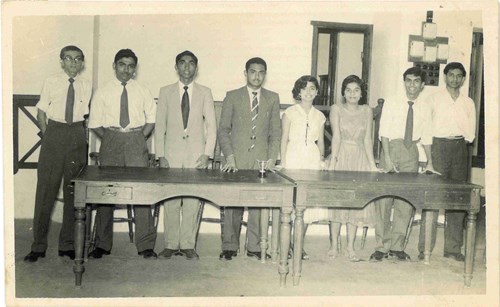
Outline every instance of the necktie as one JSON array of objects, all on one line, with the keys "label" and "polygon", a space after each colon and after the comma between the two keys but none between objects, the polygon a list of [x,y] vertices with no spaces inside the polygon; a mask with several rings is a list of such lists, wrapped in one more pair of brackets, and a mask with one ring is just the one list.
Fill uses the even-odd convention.
[{"label": "necktie", "polygon": [[123,89],[120,101],[120,126],[123,128],[127,127],[130,122],[129,116],[128,103],[128,96],[126,88],[126,82],[122,82]]},{"label": "necktie", "polygon": [[252,92],[253,97],[252,100],[251,106],[252,122],[252,144],[250,148],[250,150],[254,148],[255,146],[255,141],[256,137],[255,135],[257,118],[258,116],[258,111],[259,103],[257,97],[257,92]]},{"label": "necktie", "polygon": [[415,103],[411,101],[408,101],[408,106],[409,104],[407,115],[405,132],[404,139],[404,144],[406,148],[410,148],[412,144],[413,134],[413,110],[412,105]]},{"label": "necktie", "polygon": [[190,107],[189,104],[189,95],[187,91],[188,90],[188,86],[184,86],[184,93],[182,97],[181,106],[182,116],[183,122],[183,126],[185,130],[187,127],[189,116]]},{"label": "necktie", "polygon": [[74,79],[72,78],[67,79],[70,83],[69,87],[68,87],[66,103],[65,117],[66,123],[71,125],[73,122],[73,112],[74,106],[75,94],[73,85]]}]

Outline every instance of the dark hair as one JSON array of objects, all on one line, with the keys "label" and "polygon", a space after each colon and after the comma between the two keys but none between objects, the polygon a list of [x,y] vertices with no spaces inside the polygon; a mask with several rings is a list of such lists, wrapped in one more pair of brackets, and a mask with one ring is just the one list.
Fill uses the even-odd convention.
[{"label": "dark hair", "polygon": [[341,88],[341,92],[342,96],[345,96],[345,90],[348,84],[353,83],[354,83],[358,84],[361,90],[361,97],[358,103],[358,105],[366,104],[366,92],[364,83],[358,76],[354,75],[349,75],[343,80]]},{"label": "dark hair", "polygon": [[176,56],[176,58],[175,63],[177,64],[183,56],[189,56],[193,58],[195,64],[197,65],[198,63],[198,59],[191,51],[187,50],[185,50]]},{"label": "dark hair", "polygon": [[412,75],[416,77],[420,77],[423,83],[425,83],[426,79],[426,75],[425,71],[424,71],[418,67],[411,67],[404,72],[403,77],[403,81],[405,80],[407,75]]},{"label": "dark hair", "polygon": [[313,83],[316,87],[319,92],[319,84],[316,78],[310,75],[305,75],[296,80],[296,81],[292,90],[293,98],[296,100],[301,100],[300,93],[300,91],[306,87],[308,82],[309,82]]},{"label": "dark hair", "polygon": [[135,62],[136,66],[138,63],[138,59],[134,52],[130,49],[120,49],[116,54],[114,60],[115,65],[118,61],[119,60],[123,58],[133,58]]},{"label": "dark hair", "polygon": [[65,52],[70,51],[75,51],[80,52],[82,56],[82,60],[84,60],[84,55],[83,51],[79,48],[73,45],[69,45],[64,47],[63,47],[60,52],[60,59],[63,59],[64,55]]},{"label": "dark hair", "polygon": [[464,67],[461,63],[457,62],[451,62],[446,65],[444,69],[444,73],[445,75],[447,74],[449,70],[456,69],[462,70],[461,71],[464,78],[466,75],[466,71]]},{"label": "dark hair", "polygon": [[248,60],[245,65],[245,69],[247,72],[251,64],[259,64],[264,66],[265,71],[267,71],[267,65],[265,61],[261,58],[259,57],[255,57]]}]

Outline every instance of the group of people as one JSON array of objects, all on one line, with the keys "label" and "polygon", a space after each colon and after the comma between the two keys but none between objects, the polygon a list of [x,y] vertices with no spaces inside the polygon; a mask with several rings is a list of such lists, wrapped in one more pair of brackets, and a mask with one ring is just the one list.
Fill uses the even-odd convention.
[{"label": "group of people", "polygon": [[[459,92],[467,74],[461,63],[449,63],[444,70],[446,88],[424,100],[419,97],[425,85],[425,73],[417,67],[404,71],[403,78],[406,95],[387,99],[383,109],[379,130],[383,151],[378,167],[373,156],[372,124],[373,120],[372,110],[366,103],[365,85],[359,77],[352,75],[345,78],[340,89],[344,100],[331,106],[329,118],[333,136],[331,154],[325,158],[324,132],[326,116],[313,106],[320,87],[314,76],[302,76],[295,82],[292,92],[296,104],[286,109],[281,119],[279,95],[262,87],[267,73],[267,63],[260,57],[251,58],[246,63],[244,73],[247,85],[227,93],[224,99],[218,129],[211,89],[194,82],[198,67],[198,58],[189,50],[176,55],[174,67],[180,79],[176,82],[161,88],[157,105],[148,89],[134,80],[138,59],[131,49],[122,49],[115,55],[113,66],[116,78],[98,89],[93,96],[91,83],[78,75],[84,67],[84,52],[76,46],[65,46],[60,53],[61,73],[46,80],[39,99],[37,116],[43,136],[38,166],[38,177],[33,225],[34,241],[25,261],[34,262],[45,255],[50,217],[62,178],[64,178],[64,204],[63,221],[59,239],[59,256],[75,259],[73,241],[74,201],[68,189],[69,182],[86,163],[85,115],[90,113],[88,125],[101,140],[99,159],[101,166],[146,167],[149,159],[146,140],[154,134],[155,154],[161,168],[207,168],[218,139],[225,160],[220,171],[232,172],[241,169],[259,169],[257,160],[268,161],[268,168],[402,172],[418,172],[419,157],[417,143],[422,142],[427,158],[426,171],[462,181],[467,179],[467,144],[473,141],[475,134],[475,110],[473,101]],[[341,224],[347,224],[346,257],[352,261],[360,261],[353,246],[357,227],[368,226],[375,227],[377,247],[370,259],[376,262],[391,256],[404,261],[411,258],[404,250],[404,240],[412,212],[411,205],[399,199],[384,198],[359,209],[308,208],[303,219],[307,225],[315,221],[330,221],[332,240],[328,256],[335,259],[339,254],[338,241]],[[137,253],[147,259],[166,258],[181,255],[190,261],[199,259],[195,246],[199,200],[190,196],[166,200],[164,208],[165,248],[157,255],[154,250],[156,232],[150,208],[146,206],[134,206]],[[98,206],[96,218],[96,245],[88,256],[98,259],[111,253],[113,238],[113,206]],[[243,208],[226,207],[220,260],[227,261],[238,255],[239,233]],[[444,256],[464,261],[461,253],[464,212],[447,210],[446,219]],[[260,250],[260,208],[248,208],[247,256],[259,259],[271,257]],[[423,259],[425,228],[421,227],[418,259]],[[424,212],[433,215],[432,248],[435,244],[437,212]],[[302,259],[309,259],[307,253],[302,250]]]}]

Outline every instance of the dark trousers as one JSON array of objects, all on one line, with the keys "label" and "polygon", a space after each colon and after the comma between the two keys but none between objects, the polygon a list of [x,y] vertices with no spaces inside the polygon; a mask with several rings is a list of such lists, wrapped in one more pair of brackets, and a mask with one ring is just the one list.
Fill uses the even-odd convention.
[{"label": "dark trousers", "polygon": [[[101,141],[100,154],[100,165],[105,166],[138,167],[148,167],[148,148],[143,133],[138,131],[123,133],[106,129],[104,136]],[[150,206],[134,206],[135,224],[135,244],[139,253],[147,249],[153,249],[156,241],[156,232],[154,226],[154,222]],[[96,246],[110,252],[112,247],[113,237],[113,212],[114,206],[103,205],[98,207],[96,217]]]},{"label": "dark trousers", "polygon": [[[404,249],[404,243],[412,212],[414,208],[405,201],[391,197],[386,197],[377,201],[376,206],[376,212],[377,216],[375,228],[376,244],[377,242],[376,250],[386,253],[390,250],[401,251]],[[414,142],[410,148],[406,148],[402,139],[399,139],[390,141],[389,152],[393,165],[401,172],[405,172],[418,173],[418,149]],[[380,165],[383,169],[385,165],[385,152],[380,161]],[[393,220],[390,222],[391,210],[394,206]]]},{"label": "dark trousers", "polygon": [[[463,138],[461,139],[453,140],[438,138],[433,138],[433,142],[431,151],[434,169],[442,174],[443,178],[454,179],[463,182],[467,182],[468,153],[467,146]],[[460,253],[463,242],[464,219],[466,214],[464,211],[449,210],[445,210],[445,216],[446,224],[444,234],[444,253]],[[432,231],[431,252],[435,246],[438,216],[436,211],[424,211],[422,215],[422,221],[420,229],[418,248],[419,252],[423,252],[425,248],[425,224],[426,214],[432,214]]]},{"label": "dark trousers", "polygon": [[[236,251],[239,247],[239,232],[241,220],[243,214],[244,208],[231,208],[227,207],[224,212],[224,226],[222,244],[222,250],[227,250]],[[248,208],[248,219],[247,223],[248,233],[247,238],[248,242],[247,246],[247,250],[253,252],[260,252],[260,217],[261,209],[255,208]]]},{"label": "dark trousers", "polygon": [[74,205],[74,197],[70,193],[68,186],[81,169],[86,163],[87,144],[85,130],[82,122],[75,123],[71,125],[50,120],[43,138],[38,162],[37,177],[37,182],[33,228],[34,241],[31,247],[32,252],[44,252],[47,248],[47,238],[52,210],[61,184],[61,181],[64,177],[63,195],[64,201],[62,227],[60,231],[59,240],[59,250],[65,251],[70,250],[74,250],[74,222],[75,218]]}]

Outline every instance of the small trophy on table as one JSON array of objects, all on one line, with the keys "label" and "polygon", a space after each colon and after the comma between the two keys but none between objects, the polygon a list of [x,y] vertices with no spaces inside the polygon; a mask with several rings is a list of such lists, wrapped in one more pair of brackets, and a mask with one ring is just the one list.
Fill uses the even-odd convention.
[{"label": "small trophy on table", "polygon": [[257,160],[259,167],[259,177],[262,178],[266,177],[266,169],[268,164],[268,160]]}]

